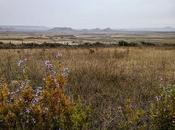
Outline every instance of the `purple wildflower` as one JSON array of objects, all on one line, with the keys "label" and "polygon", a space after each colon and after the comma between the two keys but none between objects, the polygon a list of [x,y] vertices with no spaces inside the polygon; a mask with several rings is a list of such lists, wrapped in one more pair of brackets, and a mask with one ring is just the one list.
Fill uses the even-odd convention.
[{"label": "purple wildflower", "polygon": [[47,69],[51,74],[52,75],[56,76],[55,75],[56,73],[52,64],[49,60],[46,60],[45,63],[45,65]]},{"label": "purple wildflower", "polygon": [[60,59],[62,57],[62,53],[58,52],[57,53],[55,56],[56,59]]},{"label": "purple wildflower", "polygon": [[40,100],[38,96],[34,98],[33,97],[32,103],[33,105],[38,104]]},{"label": "purple wildflower", "polygon": [[59,87],[59,83],[57,82],[56,75],[56,71],[55,71],[53,66],[52,63],[48,60],[46,60],[45,63],[45,65],[48,71],[51,75],[54,80],[55,84]]},{"label": "purple wildflower", "polygon": [[68,76],[70,72],[69,68],[64,68],[62,74],[63,76],[68,77]]},{"label": "purple wildflower", "polygon": [[31,111],[31,109],[27,108],[24,110],[26,111],[24,112],[29,114]]},{"label": "purple wildflower", "polygon": [[22,59],[18,61],[18,67],[23,71],[21,72],[25,72],[25,68],[27,60],[27,58],[23,58],[25,59]]}]

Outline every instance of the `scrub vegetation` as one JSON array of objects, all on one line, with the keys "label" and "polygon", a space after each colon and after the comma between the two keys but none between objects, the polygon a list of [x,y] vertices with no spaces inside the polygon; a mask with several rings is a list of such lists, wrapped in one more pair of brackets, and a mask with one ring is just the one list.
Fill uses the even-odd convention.
[{"label": "scrub vegetation", "polygon": [[45,49],[2,49],[0,52],[0,73],[1,77],[0,84],[0,129],[41,129],[82,130],[96,129],[109,130],[114,130],[118,129],[125,130],[135,129],[142,130],[168,130],[175,129],[175,110],[174,106],[175,102],[175,52],[173,48],[143,47],[97,47],[85,48],[67,48]]}]

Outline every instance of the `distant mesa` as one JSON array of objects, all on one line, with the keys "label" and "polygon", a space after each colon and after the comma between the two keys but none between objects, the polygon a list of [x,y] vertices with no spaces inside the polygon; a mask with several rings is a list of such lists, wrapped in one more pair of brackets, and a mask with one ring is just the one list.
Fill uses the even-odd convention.
[{"label": "distant mesa", "polygon": [[103,31],[109,32],[114,31],[110,28],[107,28],[103,29]]},{"label": "distant mesa", "polygon": [[53,28],[49,30],[48,31],[48,32],[55,33],[71,33],[77,31],[69,27],[56,27],[54,28]]}]

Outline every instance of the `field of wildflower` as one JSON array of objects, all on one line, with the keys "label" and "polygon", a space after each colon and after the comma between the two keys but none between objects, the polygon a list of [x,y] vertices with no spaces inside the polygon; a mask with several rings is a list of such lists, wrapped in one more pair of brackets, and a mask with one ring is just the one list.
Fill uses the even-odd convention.
[{"label": "field of wildflower", "polygon": [[0,50],[0,130],[87,130],[175,130],[175,53],[174,49],[161,48],[155,47],[110,47],[108,48],[98,47],[92,48],[68,48],[46,49],[16,49]]}]

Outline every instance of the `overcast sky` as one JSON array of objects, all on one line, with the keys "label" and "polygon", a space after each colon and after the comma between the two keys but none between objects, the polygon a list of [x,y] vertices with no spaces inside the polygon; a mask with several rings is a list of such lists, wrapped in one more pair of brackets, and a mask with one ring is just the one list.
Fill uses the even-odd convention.
[{"label": "overcast sky", "polygon": [[115,28],[139,28],[150,27],[148,28],[157,27],[161,27],[170,26],[175,27],[175,0],[0,0],[0,25],[24,25],[47,26],[52,27],[56,26],[61,27],[86,28],[96,28],[94,27],[104,28],[108,27]]}]

